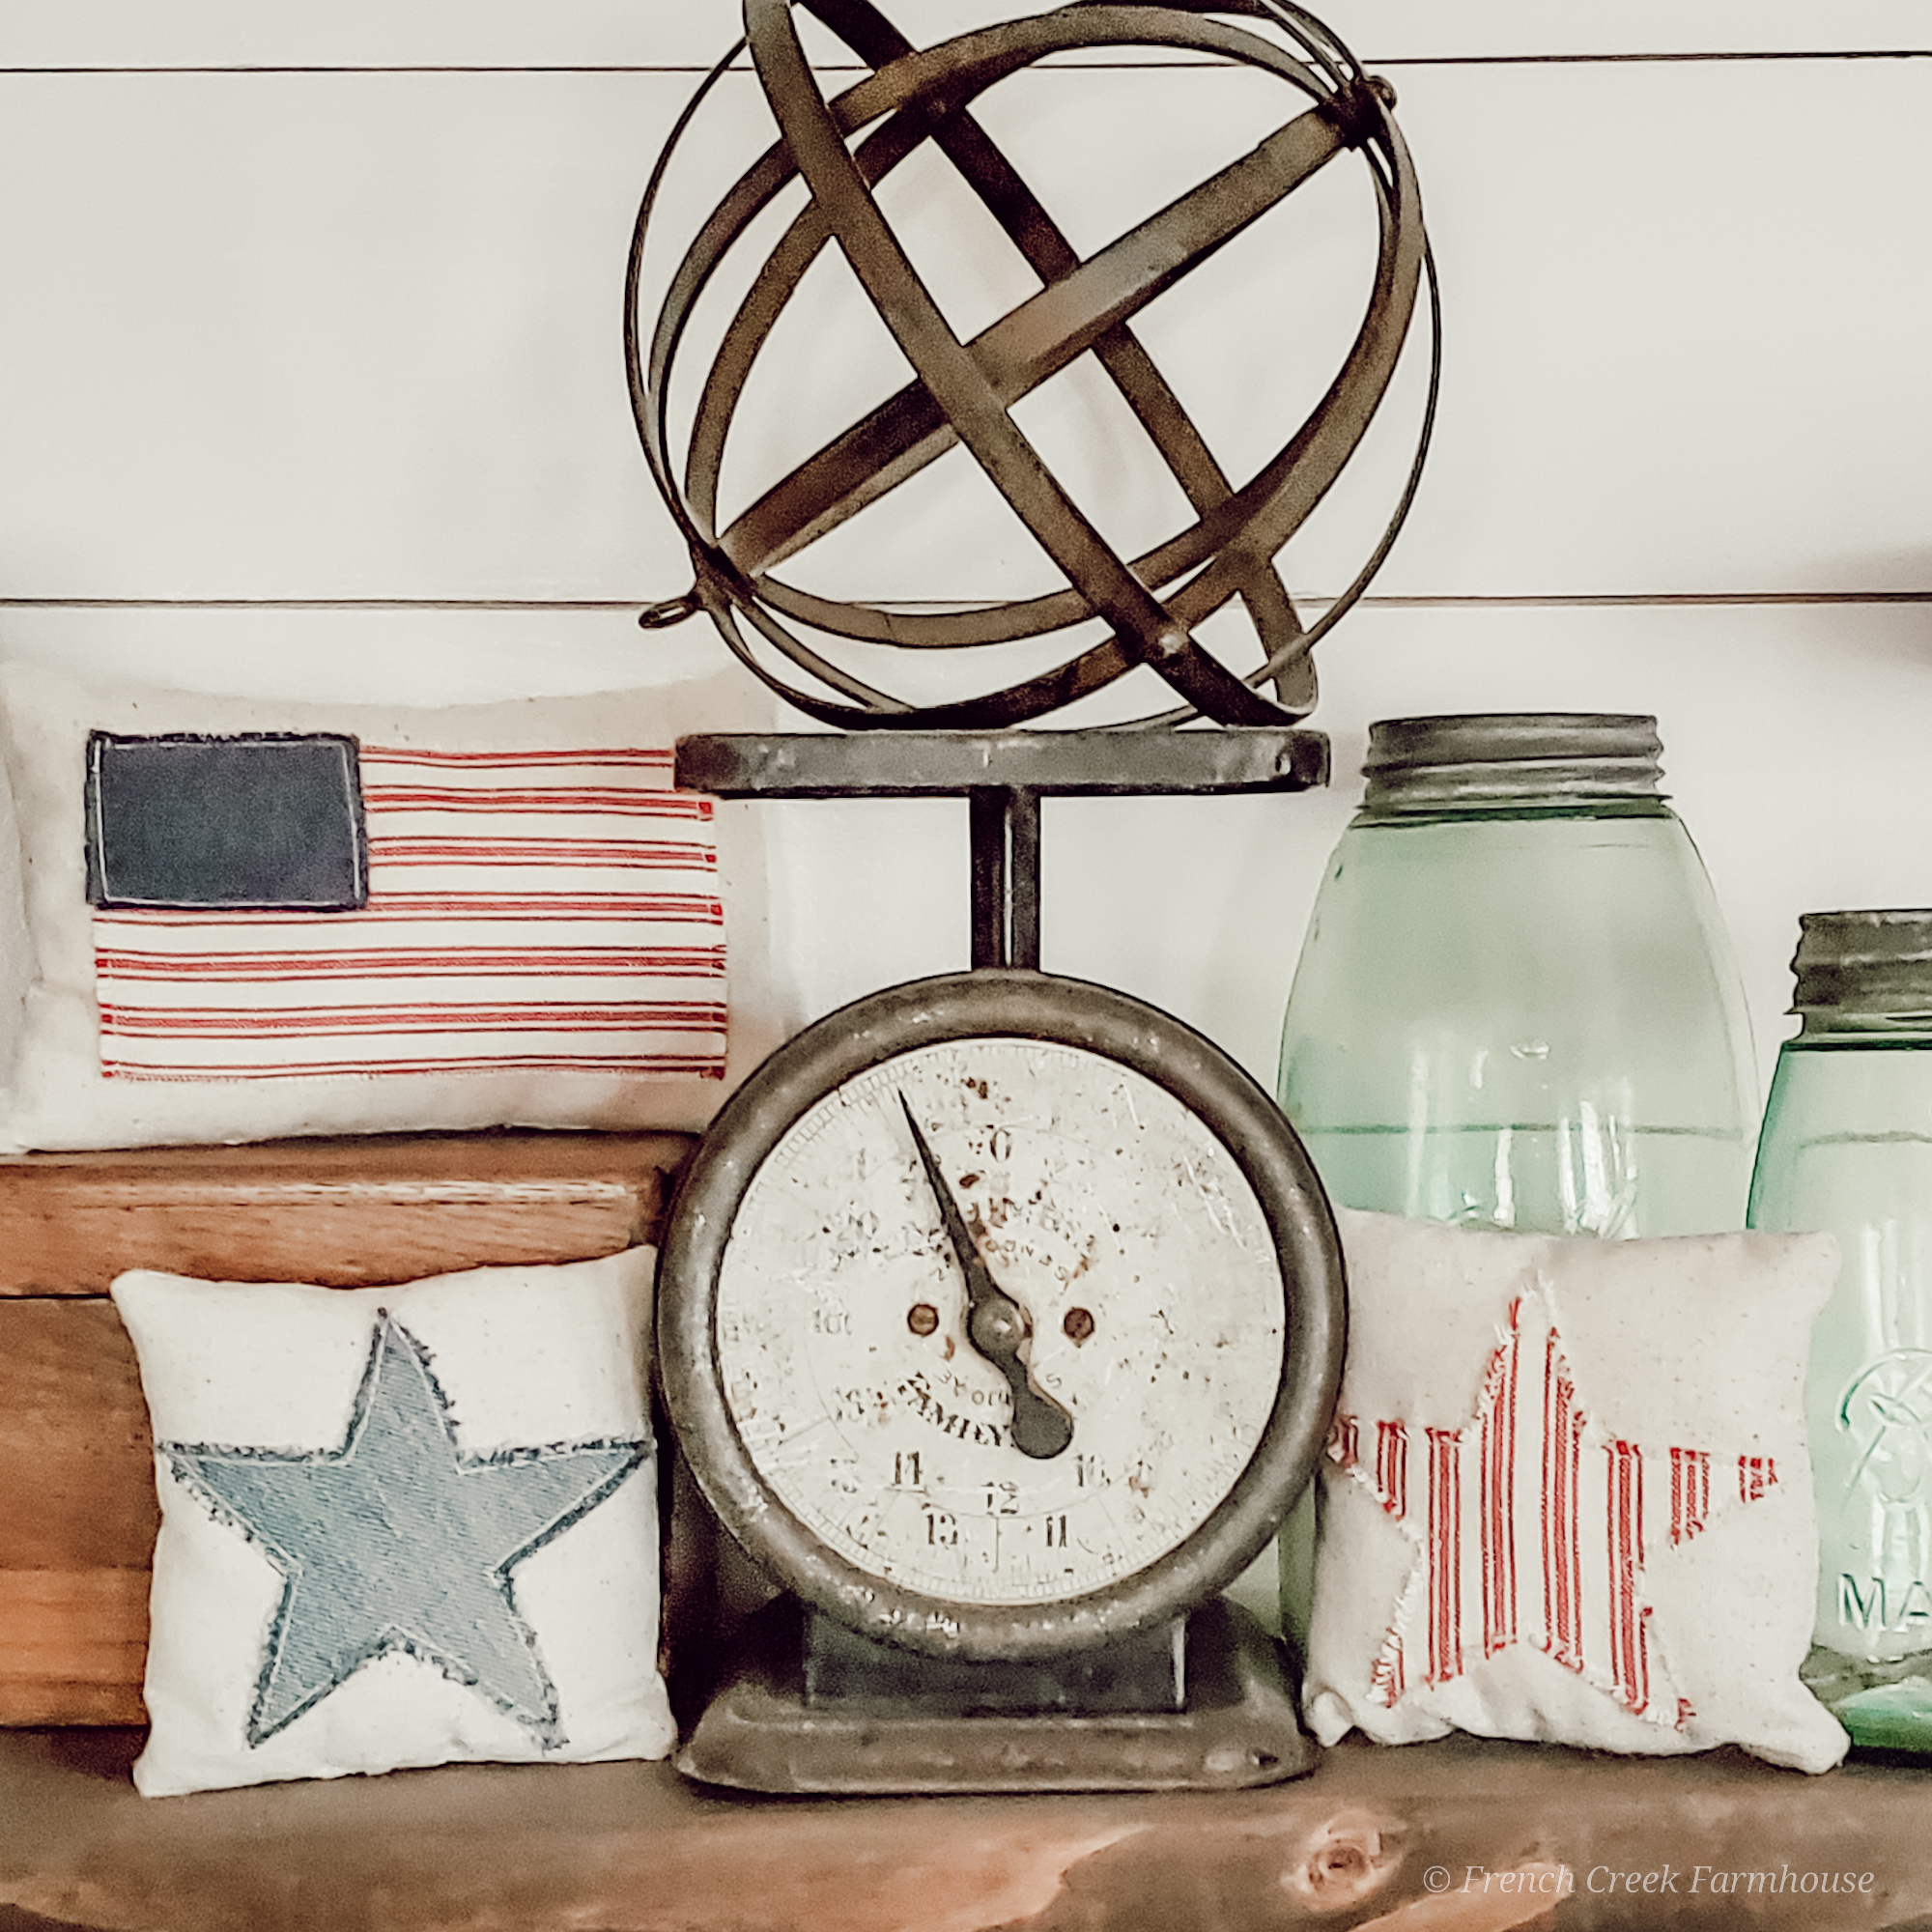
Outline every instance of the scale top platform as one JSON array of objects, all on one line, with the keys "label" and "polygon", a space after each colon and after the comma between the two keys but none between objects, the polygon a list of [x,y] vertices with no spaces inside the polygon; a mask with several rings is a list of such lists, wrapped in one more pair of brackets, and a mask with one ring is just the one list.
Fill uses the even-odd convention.
[{"label": "scale top platform", "polygon": [[1325,784],[1329,769],[1329,741],[1321,731],[1259,726],[1190,730],[1121,730],[971,732],[870,731],[861,734],[723,734],[685,737],[677,744],[677,783],[724,797],[790,798],[966,796],[987,790],[1041,796],[1221,794],[1305,790]]},{"label": "scale top platform", "polygon": [[1326,784],[1330,745],[1322,732],[1293,727],[1256,726],[1190,729],[966,732],[868,730],[863,733],[721,734],[688,736],[677,741],[676,784],[729,799],[785,799],[961,797],[968,800],[972,863],[972,966],[1039,964],[1039,802],[1042,797],[1211,795],[1305,791]]}]

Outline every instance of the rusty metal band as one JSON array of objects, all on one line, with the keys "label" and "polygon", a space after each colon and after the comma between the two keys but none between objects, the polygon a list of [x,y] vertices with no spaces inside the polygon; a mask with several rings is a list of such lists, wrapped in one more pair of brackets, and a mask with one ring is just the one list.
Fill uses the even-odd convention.
[{"label": "rusty metal band", "polygon": [[[1428,431],[1393,521],[1368,565],[1313,632],[1304,633],[1271,559],[1334,481],[1391,381],[1427,260],[1412,165],[1383,104],[1317,21],[1268,0],[1226,8],[1295,27],[1321,73],[1251,35],[1165,8],[1086,5],[915,51],[865,0],[812,0],[812,9],[880,71],[826,103],[807,69],[785,0],[752,0],[746,12],[755,58],[787,137],[741,176],[680,264],[660,312],[645,369],[637,356],[637,298],[644,235],[671,148],[740,48],[711,71],[673,130],[640,208],[627,278],[626,328],[635,413],[654,479],[691,546],[700,580],[695,593],[748,668],[800,708],[829,723],[993,728],[1023,722],[1103,687],[1136,662],[1150,662],[1191,704],[1162,723],[1202,711],[1224,722],[1281,722],[1313,702],[1306,652],[1373,576],[1412,497]],[[1381,239],[1369,313],[1344,369],[1280,456],[1236,493],[1125,324],[1130,314],[1350,144],[1361,144],[1377,187]],[[1184,45],[1269,69],[1316,100],[1318,108],[1084,265],[963,106],[999,78],[1065,47],[1117,43]],[[935,617],[817,599],[772,579],[765,570],[958,441],[964,440],[1076,587],[1020,603]],[[926,384],[913,384],[806,464],[716,537],[715,490],[727,423],[753,359],[797,283],[829,238],[838,241]],[[1198,512],[1195,525],[1130,566],[1120,561],[1054,482],[1007,412],[1011,403],[1091,348],[1112,377]],[[1048,287],[969,345],[952,337],[871,201],[870,188],[927,138],[938,142]],[[872,688],[804,643],[759,607],[762,603],[832,635],[887,644],[949,647],[1034,637],[1101,613],[1116,636],[1045,674],[960,704],[913,707]],[[664,412],[668,370],[693,308],[724,253],[791,177],[797,162],[814,198],[773,251],[731,322],[699,398],[680,488],[675,487]],[[1236,595],[1246,600],[1264,643],[1264,667],[1240,679],[1194,642],[1187,630]],[[741,612],[775,650],[854,703],[829,703],[769,672],[735,623]],[[1286,712],[1250,689],[1272,677],[1302,699]],[[1212,558],[1165,608],[1151,592]],[[1433,354],[1428,412],[1432,417],[1440,344],[1432,273]],[[884,114],[885,122],[850,153],[844,136]]]},{"label": "rusty metal band", "polygon": [[[1031,189],[975,121],[950,104],[942,115],[909,107],[898,117],[925,128],[1046,285],[1076,270],[1081,259]],[[1125,325],[1104,329],[1092,344],[1095,358],[1129,406],[1197,514],[1224,500],[1233,486],[1156,365]],[[1302,626],[1270,557],[1250,573],[1240,590],[1267,657],[1281,656],[1284,668],[1277,676],[1277,702],[1299,714],[1314,708],[1313,664],[1293,651]],[[914,46],[865,0],[813,0],[817,16],[876,71],[914,52]],[[1057,620],[1036,628],[1057,628]]]},{"label": "rusty metal band", "polygon": [[1060,613],[1061,615],[1061,612],[1055,612],[1055,615],[1056,613],[1058,617]]},{"label": "rusty metal band", "polygon": [[1131,661],[1151,665],[1176,691],[1217,723],[1257,724],[1276,718],[1275,708],[1201,647],[1115,553],[1051,474],[967,349],[952,333],[858,175],[850,153],[811,77],[791,15],[791,0],[746,0],[747,38],[801,175],[826,212],[840,248],[888,327],[958,436],[1038,543],[1082,591]]},{"label": "rusty metal band", "polygon": [[[922,137],[921,128],[934,127],[931,138],[955,160],[963,153],[973,163],[966,177],[1030,264],[1049,283],[1081,270],[1080,259],[977,125],[957,110],[997,79],[1034,61],[1042,45],[1020,43],[1007,29],[964,38],[933,51],[946,58],[936,67],[910,50],[896,57],[908,61],[908,67],[897,71],[912,86],[897,89],[897,97],[911,101],[875,139],[894,143],[890,158],[869,166],[871,142],[859,155],[861,170],[869,185]],[[1149,382],[1161,399],[1159,406],[1172,413],[1218,479],[1218,470],[1146,353],[1122,327],[1090,328],[1067,355],[1056,358],[1044,373],[1049,373],[1091,345],[1103,360],[1122,345],[1138,366],[1133,380]],[[945,434],[945,447],[954,441],[932,403],[913,386],[920,400],[904,392],[819,457],[818,463],[843,447],[877,438],[876,425],[891,424],[916,409],[923,418],[899,431],[899,441],[931,428]],[[750,569],[760,569],[798,545],[796,540],[764,544],[767,556],[744,560]],[[1315,92],[1314,77],[1285,58],[1268,62],[1279,72]],[[1010,342],[1027,334],[1026,322],[1010,318],[990,334],[993,343]],[[771,512],[756,506],[738,522],[747,532]],[[1216,51],[1233,51],[1238,43],[1223,35],[1211,35]],[[879,493],[862,483],[847,495],[867,501]],[[943,88],[945,97],[932,102],[941,111],[929,112],[923,96]],[[1015,395],[1035,386],[1044,374],[1012,384]],[[842,96],[831,105],[842,124],[849,97]],[[1084,278],[1089,286],[1099,279],[1090,264]],[[1267,204],[1258,204],[1243,213],[1251,219]],[[1046,47],[1054,51],[1066,37],[1057,36]],[[1065,308],[1069,304],[1064,298],[1046,307]],[[1319,153],[1311,165],[1326,160],[1327,153]],[[1161,219],[1170,226],[1176,218],[1172,211]],[[853,466],[845,466],[845,475],[861,474]],[[1238,225],[1229,220],[1223,239]],[[1226,492],[1225,478],[1219,480],[1218,495]],[[1146,225],[1136,233],[1145,237],[1152,231]],[[1029,303],[1028,312],[1036,313],[1040,305]],[[1207,199],[1198,189],[1194,201]],[[773,494],[768,502],[789,492]],[[1110,251],[1120,258],[1120,245]]]},{"label": "rusty metal band", "polygon": [[[1342,146],[1332,125],[1314,112],[1293,122],[1255,151],[1066,271],[965,345],[1006,410],[1108,336],[1125,333],[1120,318],[1140,308],[1273,207],[1279,198],[1332,158]],[[928,390],[914,382],[821,450],[740,516],[720,541],[736,563],[755,577],[954,445],[959,439]],[[1174,574],[1150,557],[1142,562],[1164,582]],[[1216,500],[1225,504],[1232,495],[1223,477]]]}]

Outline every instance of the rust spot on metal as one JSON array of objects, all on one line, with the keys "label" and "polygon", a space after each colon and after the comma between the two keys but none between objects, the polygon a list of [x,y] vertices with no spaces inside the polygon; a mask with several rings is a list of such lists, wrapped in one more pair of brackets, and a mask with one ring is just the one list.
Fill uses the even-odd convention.
[{"label": "rust spot on metal", "polygon": [[1095,1325],[1092,1313],[1083,1307],[1074,1307],[1067,1310],[1063,1321],[1063,1328],[1065,1335],[1077,1345],[1084,1344],[1094,1334]]},{"label": "rust spot on metal", "polygon": [[923,1337],[931,1335],[937,1328],[939,1321],[937,1310],[929,1303],[922,1302],[914,1305],[909,1312],[907,1319],[908,1326],[912,1333]]}]

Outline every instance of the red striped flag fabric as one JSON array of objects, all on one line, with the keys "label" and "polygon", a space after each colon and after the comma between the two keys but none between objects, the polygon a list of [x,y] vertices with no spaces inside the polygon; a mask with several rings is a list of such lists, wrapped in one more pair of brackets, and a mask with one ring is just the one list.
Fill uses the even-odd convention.
[{"label": "red striped flag fabric", "polygon": [[725,1054],[725,942],[710,799],[674,790],[668,748],[486,752],[363,748],[359,753],[369,857],[367,904],[348,912],[96,909],[93,927],[102,1072],[111,1079],[186,1081],[560,1069],[724,1076]]},{"label": "red striped flag fabric", "polygon": [[[1696,1714],[1671,1682],[1651,1639],[1643,1572],[1659,1546],[1680,1546],[1702,1532],[1720,1510],[1760,1501],[1779,1480],[1773,1458],[1737,1455],[1734,1498],[1712,1492],[1712,1452],[1680,1446],[1653,1449],[1609,1434],[1582,1410],[1561,1339],[1540,1296],[1531,1294],[1512,1304],[1507,1332],[1488,1362],[1476,1414],[1460,1429],[1415,1428],[1401,1419],[1376,1419],[1371,1456],[1365,1419],[1338,1414],[1327,1438],[1329,1459],[1367,1489],[1417,1546],[1417,1560],[1370,1672],[1370,1696],[1391,1710],[1413,1687],[1445,1684],[1519,1642],[1530,1643],[1612,1696],[1630,1713],[1680,1729]],[[1426,1446],[1426,1483],[1419,1490],[1407,1481],[1407,1445],[1418,1436]]]}]

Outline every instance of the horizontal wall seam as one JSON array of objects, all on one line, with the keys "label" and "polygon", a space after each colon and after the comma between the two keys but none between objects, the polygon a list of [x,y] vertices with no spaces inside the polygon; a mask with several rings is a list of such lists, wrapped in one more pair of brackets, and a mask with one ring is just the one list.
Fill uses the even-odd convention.
[{"label": "horizontal wall seam", "polygon": [[43,610],[67,609],[135,610],[201,609],[215,610],[378,610],[580,611],[640,611],[656,600],[646,598],[606,599],[384,598],[276,597],[33,597],[0,596],[0,610]]},{"label": "horizontal wall seam", "polygon": [[[1932,604],[1932,587],[1905,589],[1773,591],[1367,594],[1359,600],[1360,607],[1393,609],[1521,608],[1525,609],[1740,607]],[[639,611],[650,607],[649,599],[335,598],[318,597],[0,597],[0,610],[250,610],[554,611]],[[968,600],[893,599],[892,609],[954,611],[971,606]],[[1296,601],[1312,608],[1322,608],[1332,600],[1307,594]]]},{"label": "horizontal wall seam", "polygon": [[[1662,592],[1633,593],[1391,594],[1364,596],[1359,603],[1388,608],[1524,607],[1538,608],[1748,606],[1880,604],[1932,604],[1932,587],[1925,588],[1872,590]],[[1319,603],[1324,600],[1304,597],[1305,603]]]},{"label": "horizontal wall seam", "polygon": [[[589,63],[582,64],[251,64],[82,66],[0,66],[0,77],[64,76],[360,75],[585,75],[666,74],[699,78],[711,70],[706,64]],[[1932,59],[1932,46],[1877,49],[1703,50],[1410,55],[1368,53],[1360,56],[1365,65],[1393,68],[1878,61]],[[1048,69],[1195,69],[1230,63],[1205,59],[1125,61],[1057,59],[1041,64]],[[818,70],[829,74],[867,72],[864,67],[829,64]]]}]

